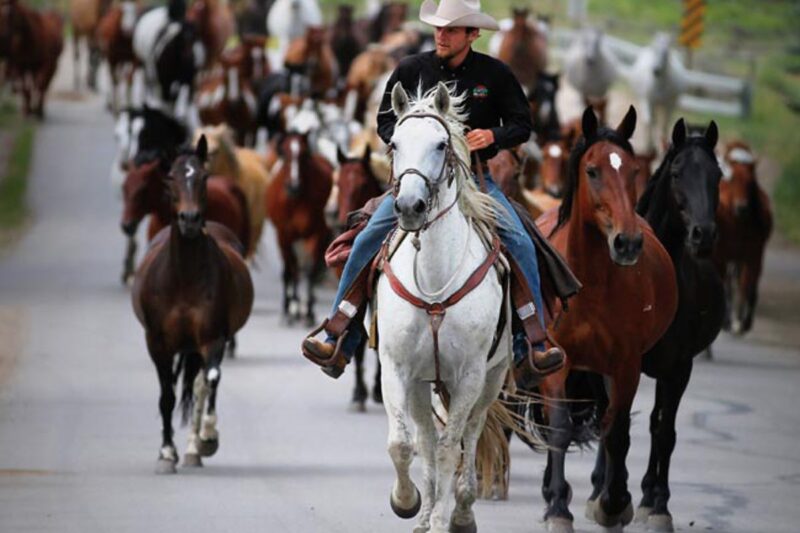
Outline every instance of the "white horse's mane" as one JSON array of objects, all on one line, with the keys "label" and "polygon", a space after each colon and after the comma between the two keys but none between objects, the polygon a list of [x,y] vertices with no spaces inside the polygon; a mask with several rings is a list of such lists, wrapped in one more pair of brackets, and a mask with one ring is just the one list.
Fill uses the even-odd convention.
[{"label": "white horse's mane", "polygon": [[503,211],[503,207],[489,195],[481,192],[473,179],[470,170],[470,153],[466,139],[466,120],[469,114],[464,110],[467,97],[466,92],[457,95],[454,83],[447,83],[447,88],[450,99],[450,105],[446,114],[441,115],[434,104],[437,90],[437,85],[423,93],[421,83],[417,88],[415,96],[409,95],[409,106],[406,115],[424,113],[435,114],[443,118],[448,130],[455,155],[459,162],[456,169],[456,182],[460,191],[459,206],[465,216],[493,228],[503,219],[498,219],[497,214]]}]

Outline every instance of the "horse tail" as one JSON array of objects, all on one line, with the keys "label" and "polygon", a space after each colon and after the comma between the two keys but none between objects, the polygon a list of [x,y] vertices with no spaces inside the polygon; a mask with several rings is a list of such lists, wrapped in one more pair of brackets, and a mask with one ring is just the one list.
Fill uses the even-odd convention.
[{"label": "horse tail", "polygon": [[187,8],[185,0],[169,0],[168,11],[169,20],[174,21],[180,21],[184,20]]},{"label": "horse tail", "polygon": [[229,187],[230,193],[237,199],[242,215],[242,226],[237,236],[242,240],[242,257],[249,257],[254,254],[257,243],[251,243],[252,234],[251,219],[248,202],[246,197],[240,186],[236,183],[232,182]]},{"label": "horse tail", "polygon": [[182,389],[179,406],[182,424],[186,425],[190,417],[194,401],[194,382],[203,365],[201,354],[188,352],[180,354],[177,373],[175,374],[176,381],[179,374],[182,381]]},{"label": "horse tail", "polygon": [[489,408],[484,426],[478,441],[476,452],[476,470],[479,478],[478,497],[482,499],[507,499],[510,477],[509,429],[517,425],[509,411],[500,400],[495,400]]}]

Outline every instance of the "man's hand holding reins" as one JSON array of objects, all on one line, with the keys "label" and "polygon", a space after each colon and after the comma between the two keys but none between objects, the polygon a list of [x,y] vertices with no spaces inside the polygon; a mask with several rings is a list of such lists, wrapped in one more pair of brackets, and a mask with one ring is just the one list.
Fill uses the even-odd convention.
[{"label": "man's hand holding reins", "polygon": [[490,146],[495,142],[493,130],[488,129],[475,129],[467,132],[466,138],[470,151],[480,150]]}]

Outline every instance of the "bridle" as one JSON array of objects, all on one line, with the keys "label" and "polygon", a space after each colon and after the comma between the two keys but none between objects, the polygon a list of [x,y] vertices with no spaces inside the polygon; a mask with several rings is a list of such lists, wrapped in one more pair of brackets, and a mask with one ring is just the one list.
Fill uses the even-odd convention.
[{"label": "bridle", "polygon": [[439,212],[434,219],[428,220],[431,211],[438,202],[439,187],[443,179],[447,174],[447,186],[451,186],[456,174],[456,169],[467,170],[466,165],[457,155],[453,147],[451,131],[444,119],[438,115],[431,113],[412,113],[404,116],[396,123],[396,128],[409,119],[416,119],[431,118],[440,123],[447,133],[448,138],[445,149],[444,160],[438,176],[433,179],[414,167],[407,168],[398,176],[392,176],[393,185],[392,194],[395,198],[398,196],[403,176],[414,174],[422,179],[428,192],[425,215],[425,221],[419,231],[423,231],[449,211],[458,201],[460,190],[456,195],[455,200],[446,208]]}]

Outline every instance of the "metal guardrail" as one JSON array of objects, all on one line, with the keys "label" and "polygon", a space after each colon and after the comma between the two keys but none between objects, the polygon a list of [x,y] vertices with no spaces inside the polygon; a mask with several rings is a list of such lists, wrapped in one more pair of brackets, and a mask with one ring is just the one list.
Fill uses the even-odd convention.
[{"label": "metal guardrail", "polygon": [[[685,73],[688,84],[687,92],[678,99],[678,107],[687,111],[738,117],[746,117],[750,115],[752,98],[752,80],[742,78],[686,69]],[[633,63],[643,47],[639,45],[605,33],[604,38],[609,49],[623,66],[629,66]],[[550,55],[552,59],[562,62],[568,49],[578,34],[576,30],[565,28],[551,29],[549,36]]]}]

